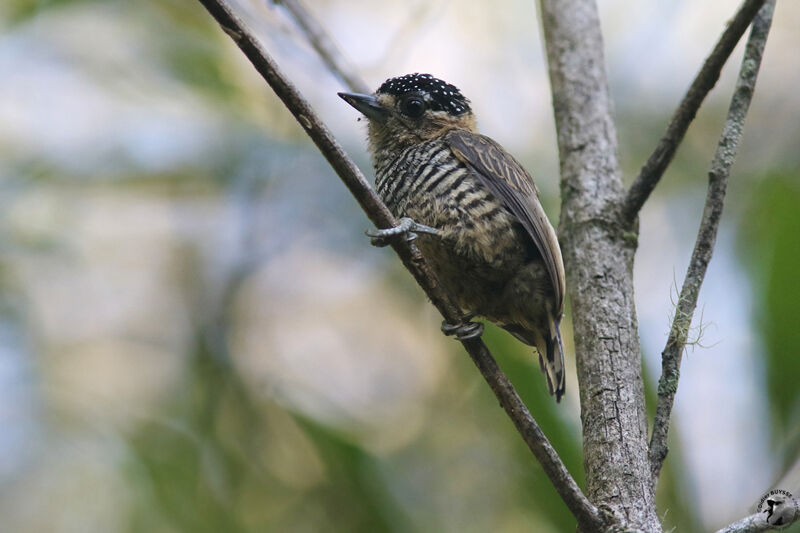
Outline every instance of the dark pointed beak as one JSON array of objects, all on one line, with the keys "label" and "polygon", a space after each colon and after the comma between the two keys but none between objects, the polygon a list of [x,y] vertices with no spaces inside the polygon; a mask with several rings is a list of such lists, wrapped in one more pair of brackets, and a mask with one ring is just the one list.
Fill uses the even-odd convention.
[{"label": "dark pointed beak", "polygon": [[388,118],[389,114],[388,110],[381,106],[374,96],[357,93],[339,92],[338,95],[349,104],[366,116],[369,120],[374,120],[378,122],[383,122]]}]

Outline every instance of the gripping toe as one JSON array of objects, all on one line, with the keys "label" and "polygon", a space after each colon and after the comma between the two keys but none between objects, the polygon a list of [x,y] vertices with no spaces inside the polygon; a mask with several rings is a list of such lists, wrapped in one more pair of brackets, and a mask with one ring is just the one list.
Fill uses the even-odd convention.
[{"label": "gripping toe", "polygon": [[456,324],[452,324],[445,321],[442,324],[441,329],[444,334],[450,336],[455,336],[456,339],[461,341],[476,338],[481,336],[484,330],[484,326],[482,323],[469,321]]}]

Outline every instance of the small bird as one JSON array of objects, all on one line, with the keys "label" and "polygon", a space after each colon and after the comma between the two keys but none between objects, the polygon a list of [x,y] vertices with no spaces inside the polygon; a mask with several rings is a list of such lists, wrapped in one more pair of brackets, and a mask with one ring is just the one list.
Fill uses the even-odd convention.
[{"label": "small bird", "polygon": [[546,374],[549,391],[559,402],[565,390],[564,360],[559,325],[563,314],[565,287],[563,262],[557,237],[540,203],[532,176],[495,141],[478,133],[470,103],[455,86],[427,74],[414,73],[386,80],[374,94],[338,93],[344,100],[368,118],[368,147],[375,170],[377,191],[399,222],[397,227],[368,233],[379,246],[400,235],[416,241],[445,291],[453,297],[465,317],[461,324],[442,324],[443,332],[464,339],[481,335],[484,325],[470,321],[479,316],[495,323],[538,351],[541,370]]}]

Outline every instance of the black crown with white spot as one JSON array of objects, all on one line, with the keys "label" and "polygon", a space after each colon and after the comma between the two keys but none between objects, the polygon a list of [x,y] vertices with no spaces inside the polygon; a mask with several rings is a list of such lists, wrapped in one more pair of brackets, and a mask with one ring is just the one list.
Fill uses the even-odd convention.
[{"label": "black crown with white spot", "polygon": [[457,116],[471,111],[468,99],[462,95],[458,88],[429,74],[414,73],[386,80],[378,89],[376,93],[385,93],[400,96],[410,93],[421,93],[424,97],[429,108],[435,111],[444,111]]}]

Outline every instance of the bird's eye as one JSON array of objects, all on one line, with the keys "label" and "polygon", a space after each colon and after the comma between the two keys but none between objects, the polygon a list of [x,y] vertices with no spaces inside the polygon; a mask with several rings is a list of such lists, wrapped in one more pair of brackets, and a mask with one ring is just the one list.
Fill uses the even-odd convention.
[{"label": "bird's eye", "polygon": [[418,118],[424,114],[426,106],[424,102],[421,98],[415,97],[410,97],[402,102],[401,109],[402,113],[412,118]]}]

